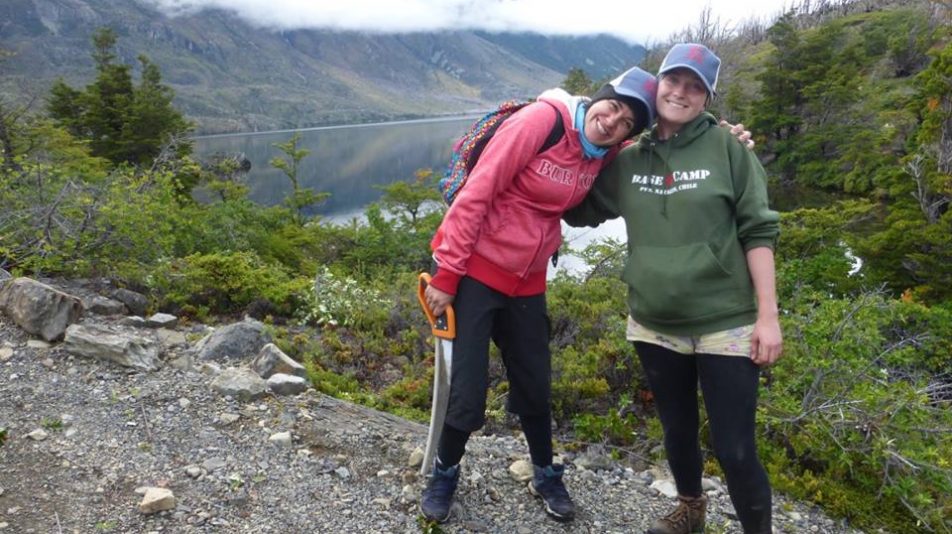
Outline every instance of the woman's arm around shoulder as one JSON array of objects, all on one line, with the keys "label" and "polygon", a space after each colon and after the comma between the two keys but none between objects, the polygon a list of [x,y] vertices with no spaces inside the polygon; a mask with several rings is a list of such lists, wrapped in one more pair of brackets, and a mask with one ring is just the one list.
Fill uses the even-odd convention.
[{"label": "woman's arm around shoulder", "polygon": [[595,179],[592,188],[580,204],[569,209],[563,215],[563,219],[568,224],[575,227],[586,226],[594,227],[607,220],[620,216],[620,208],[618,201],[621,184],[621,179],[624,174],[624,161],[632,155],[629,151],[634,150],[634,146],[629,146],[614,158],[612,162],[601,170]]}]

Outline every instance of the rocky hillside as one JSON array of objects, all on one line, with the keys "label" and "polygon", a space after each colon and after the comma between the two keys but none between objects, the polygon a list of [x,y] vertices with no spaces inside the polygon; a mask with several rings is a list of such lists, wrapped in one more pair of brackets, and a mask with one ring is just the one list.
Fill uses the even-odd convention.
[{"label": "rocky hillside", "polygon": [[507,98],[534,96],[547,87],[558,85],[571,67],[582,67],[596,80],[640,61],[645,50],[610,37],[569,38],[465,32],[394,35],[306,30],[280,32],[251,25],[228,11],[212,10],[171,18],[157,11],[147,2],[124,0],[5,0],[0,6],[0,49],[13,54],[1,60],[0,93],[41,97],[54,79],[61,76],[74,85],[88,83],[94,74],[90,38],[96,27],[111,26],[119,36],[119,56],[123,62],[134,64],[139,54],[146,54],[160,66],[166,81],[177,93],[176,104],[206,132],[262,130],[428,116],[485,109]]},{"label": "rocky hillside", "polygon": [[[419,474],[425,426],[319,394],[298,379],[302,369],[269,343],[266,328],[252,319],[217,327],[180,324],[175,317],[159,313],[145,318],[129,314],[143,311],[143,296],[96,281],[42,283],[22,278],[0,286],[0,532],[31,533],[64,532],[354,532],[369,533],[420,532],[418,501],[425,480]],[[477,436],[470,442],[453,518],[441,528],[446,532],[561,532],[626,533],[643,531],[655,516],[672,507],[672,481],[661,467],[620,465],[598,446],[561,455],[567,466],[567,484],[581,510],[573,524],[565,526],[551,521],[526,490],[528,464],[525,444],[516,436]],[[775,499],[776,532],[843,534],[856,532],[808,507],[779,497]],[[733,533],[740,529],[720,480],[704,479],[711,504],[707,521],[712,532]]]}]

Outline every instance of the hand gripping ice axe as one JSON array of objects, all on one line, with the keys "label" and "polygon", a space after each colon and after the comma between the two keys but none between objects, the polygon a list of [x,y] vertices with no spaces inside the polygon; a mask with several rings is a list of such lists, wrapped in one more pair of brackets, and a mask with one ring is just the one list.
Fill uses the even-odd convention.
[{"label": "hand gripping ice axe", "polygon": [[433,392],[430,423],[420,475],[426,475],[432,469],[446,414],[450,392],[453,350],[453,341],[456,335],[454,310],[451,306],[447,307],[443,315],[436,317],[427,304],[424,293],[431,279],[430,275],[426,273],[420,273],[417,296],[430,325],[434,336],[435,350]]}]

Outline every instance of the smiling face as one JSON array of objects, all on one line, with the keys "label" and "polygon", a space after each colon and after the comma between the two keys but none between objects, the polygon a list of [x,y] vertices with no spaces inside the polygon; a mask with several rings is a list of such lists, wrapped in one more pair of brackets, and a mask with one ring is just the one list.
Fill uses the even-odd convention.
[{"label": "smiling face", "polygon": [[657,107],[659,132],[663,139],[678,131],[685,124],[695,119],[705,108],[708,96],[707,90],[701,79],[692,70],[685,68],[677,68],[661,75],[659,82],[656,103]]},{"label": "smiling face", "polygon": [[628,137],[635,125],[635,117],[630,107],[615,99],[605,99],[597,101],[590,105],[585,115],[584,124],[584,134],[591,143],[601,147],[608,147],[618,144]]}]

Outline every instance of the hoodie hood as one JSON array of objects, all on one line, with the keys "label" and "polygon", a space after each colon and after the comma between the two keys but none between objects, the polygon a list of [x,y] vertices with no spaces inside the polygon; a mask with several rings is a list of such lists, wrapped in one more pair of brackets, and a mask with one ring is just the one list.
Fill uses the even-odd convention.
[{"label": "hoodie hood", "polygon": [[572,123],[574,128],[574,118],[579,107],[586,104],[591,100],[587,97],[579,96],[575,96],[560,88],[553,88],[545,91],[538,96],[537,100],[547,100],[561,103],[567,107],[570,121],[566,121],[566,126]]}]

